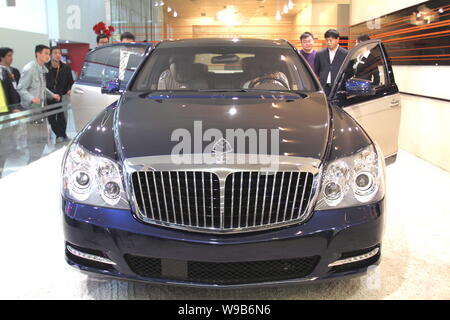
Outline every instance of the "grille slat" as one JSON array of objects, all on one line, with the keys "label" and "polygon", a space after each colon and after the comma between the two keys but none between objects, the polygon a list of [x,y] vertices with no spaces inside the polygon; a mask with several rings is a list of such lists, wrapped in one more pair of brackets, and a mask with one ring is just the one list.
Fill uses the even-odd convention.
[{"label": "grille slat", "polygon": [[282,200],[283,190],[284,186],[285,172],[283,172],[282,175],[281,186],[280,195],[277,202],[278,202],[276,217],[275,223],[278,223],[279,219],[280,207]]},{"label": "grille slat", "polygon": [[189,187],[187,177],[187,172],[185,172],[185,179],[187,195],[188,211],[189,222],[189,226],[192,226],[192,221],[190,207],[190,202],[189,191]]},{"label": "grille slat", "polygon": [[[302,219],[307,212],[313,193],[312,189],[314,177],[312,173],[304,172],[249,172],[233,172],[223,179],[221,188],[219,177],[215,174],[210,172],[172,172],[151,171],[133,173],[132,180],[138,212],[147,222],[191,229],[195,231],[216,232],[240,232],[263,228],[269,228],[287,224]],[[223,200],[221,200],[221,189],[224,189]]]},{"label": "grille slat", "polygon": [[292,220],[294,215],[295,205],[295,200],[296,202],[299,186],[300,184],[301,174],[299,174],[297,180],[297,182],[295,190],[294,199],[293,197],[294,205],[292,207],[290,220]]},{"label": "grille slat", "polygon": [[255,202],[254,209],[254,218],[253,225],[256,226],[256,222],[257,212],[258,205],[259,187],[260,177],[261,173],[259,171],[258,173],[257,182],[257,186]]},{"label": "grille slat", "polygon": [[276,185],[276,177],[277,179],[276,175],[274,175],[272,187],[271,202],[269,212],[269,224],[272,219],[272,214],[273,202],[274,196]]},{"label": "grille slat", "polygon": [[154,212],[153,201],[151,197],[150,190],[150,185],[148,179],[148,175],[146,173],[142,173],[145,175],[147,190],[148,198],[150,203],[152,215],[152,219],[155,219]]},{"label": "grille slat", "polygon": [[289,179],[288,191],[286,200],[283,218],[283,221],[286,221],[286,217],[287,209],[289,202],[290,193],[291,189],[292,177],[293,173],[289,173],[290,176]]},{"label": "grille slat", "polygon": [[306,190],[306,186],[308,181],[308,176],[306,176],[305,183],[305,187],[303,189],[302,197],[300,203],[300,208],[298,214],[298,216],[300,216],[302,211],[304,199],[305,194]]},{"label": "grille slat", "polygon": [[193,173],[194,179],[194,184],[195,206],[195,216],[196,226],[199,227],[199,219],[198,206],[197,189],[197,185],[196,174],[195,172]]},{"label": "grille slat", "polygon": [[[142,187],[141,178],[140,176],[138,180],[139,184],[139,188],[141,192],[141,199],[142,203],[146,204],[145,203],[145,201]],[[146,216],[147,214],[147,206],[145,205],[143,206],[145,214]],[[140,173],[137,174],[140,175]],[[148,197],[149,199],[151,198],[149,197]]]},{"label": "grille slat", "polygon": [[181,217],[182,225],[184,225],[184,221],[183,208],[182,199],[181,190],[180,177],[179,172],[176,172],[177,176],[178,189],[179,197],[180,213]]}]

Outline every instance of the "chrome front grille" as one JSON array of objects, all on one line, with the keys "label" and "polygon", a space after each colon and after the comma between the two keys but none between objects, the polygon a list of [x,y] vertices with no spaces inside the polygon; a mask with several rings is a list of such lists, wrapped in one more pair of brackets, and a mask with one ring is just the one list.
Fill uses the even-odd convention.
[{"label": "chrome front grille", "polygon": [[237,172],[229,175],[226,180],[225,191],[225,229],[231,229],[252,228],[260,226],[271,226],[297,220],[301,218],[306,211],[312,192],[313,174],[304,172],[276,172],[272,173],[260,172]]},{"label": "chrome front grille", "polygon": [[207,172],[193,172],[158,171],[154,172],[135,172],[132,176],[132,183],[136,200],[140,213],[146,221],[159,223],[197,228],[210,229],[220,228],[220,190],[219,179],[215,174]]},{"label": "chrome front grille", "polygon": [[233,172],[221,178],[213,172],[195,171],[139,171],[132,173],[131,179],[138,216],[145,222],[176,228],[201,232],[226,233],[252,231],[277,227],[300,221],[307,215],[313,192],[314,173],[294,171],[264,172],[257,171]]}]

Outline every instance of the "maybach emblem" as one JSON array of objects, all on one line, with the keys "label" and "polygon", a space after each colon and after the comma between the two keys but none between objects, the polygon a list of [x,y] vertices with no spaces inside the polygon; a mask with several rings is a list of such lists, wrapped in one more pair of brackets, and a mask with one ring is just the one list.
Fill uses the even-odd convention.
[{"label": "maybach emblem", "polygon": [[214,155],[217,164],[221,164],[225,162],[225,158],[226,154],[230,153],[234,150],[233,149],[231,145],[226,139],[222,138],[217,142],[215,143],[212,149],[212,154]]}]

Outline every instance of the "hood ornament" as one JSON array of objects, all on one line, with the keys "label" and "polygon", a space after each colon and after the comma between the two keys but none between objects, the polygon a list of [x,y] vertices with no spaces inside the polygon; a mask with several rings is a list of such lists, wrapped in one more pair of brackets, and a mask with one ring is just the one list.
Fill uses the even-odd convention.
[{"label": "hood ornament", "polygon": [[212,153],[216,160],[216,164],[221,164],[225,163],[225,160],[226,154],[230,153],[234,150],[233,149],[231,145],[226,139],[222,138],[217,142],[215,143],[212,149]]}]

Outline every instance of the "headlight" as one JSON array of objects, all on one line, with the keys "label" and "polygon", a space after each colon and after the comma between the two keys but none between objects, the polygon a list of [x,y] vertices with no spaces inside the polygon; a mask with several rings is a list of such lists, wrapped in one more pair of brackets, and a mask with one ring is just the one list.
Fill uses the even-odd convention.
[{"label": "headlight", "polygon": [[129,205],[123,185],[122,181],[122,177],[117,163],[107,158],[93,155],[77,144],[72,144],[66,155],[63,165],[63,193],[66,198],[76,201],[95,206],[129,209]]},{"label": "headlight", "polygon": [[321,190],[315,210],[326,210],[347,207],[351,207],[378,201],[385,196],[384,165],[383,155],[379,149],[371,145],[355,155],[349,157],[336,160],[328,164],[323,174]]}]

